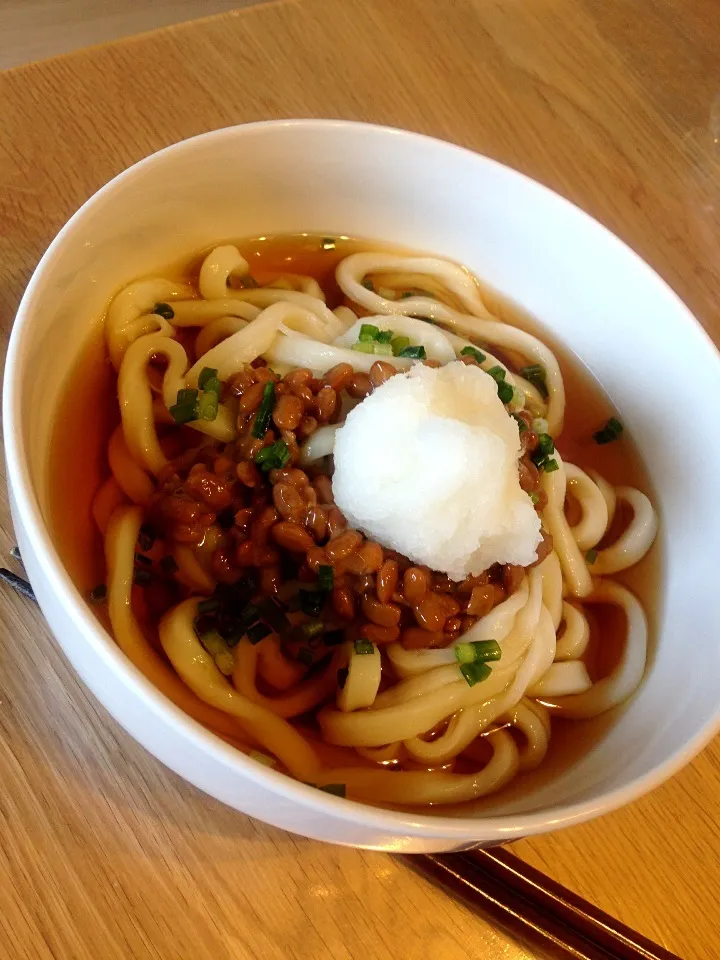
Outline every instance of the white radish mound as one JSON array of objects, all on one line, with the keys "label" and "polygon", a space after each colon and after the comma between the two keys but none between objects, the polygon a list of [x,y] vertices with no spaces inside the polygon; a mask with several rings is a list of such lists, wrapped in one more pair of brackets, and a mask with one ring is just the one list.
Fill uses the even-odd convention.
[{"label": "white radish mound", "polygon": [[437,369],[417,364],[406,374],[394,375],[348,414],[345,424],[337,432],[334,449],[333,497],[350,524],[381,544],[456,580],[481,573],[494,563],[528,565],[535,561],[541,537],[539,518],[527,494],[519,486],[517,462],[521,452],[518,425],[499,400],[495,381],[478,367],[453,362]]}]

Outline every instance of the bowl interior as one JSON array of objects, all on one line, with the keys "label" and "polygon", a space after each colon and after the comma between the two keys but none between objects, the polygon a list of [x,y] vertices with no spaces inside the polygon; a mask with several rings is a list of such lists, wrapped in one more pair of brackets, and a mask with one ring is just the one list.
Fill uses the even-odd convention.
[{"label": "bowl interior", "polygon": [[[555,195],[507,168],[452,146],[403,132],[350,124],[310,122],[259,125],[216,132],[169,149],[131,169],[98,194],[64,230],[45,259],[21,313],[12,373],[13,387],[23,399],[13,429],[42,515],[47,510],[47,449],[53,414],[63,382],[113,293],[128,280],[150,273],[215,241],[229,238],[302,231],[369,238],[441,254],[466,264],[482,279],[536,316],[587,365],[617,407],[653,478],[660,514],[664,558],[656,651],[642,689],[589,752],[557,778],[486,808],[495,815],[539,812],[570,804],[593,803],[641,778],[656,779],[685,753],[699,747],[717,713],[720,654],[714,627],[717,455],[711,442],[712,414],[701,398],[710,396],[720,373],[717,353],[682,304],[644,263],[598,224]],[[66,602],[83,603],[77,593]]]}]

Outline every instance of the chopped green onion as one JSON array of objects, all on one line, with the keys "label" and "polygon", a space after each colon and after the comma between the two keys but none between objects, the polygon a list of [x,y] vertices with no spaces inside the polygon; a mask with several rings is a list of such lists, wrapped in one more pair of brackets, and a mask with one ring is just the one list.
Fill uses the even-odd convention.
[{"label": "chopped green onion", "polygon": [[368,354],[373,354],[375,351],[375,342],[371,340],[362,342],[359,341],[352,345],[351,349],[360,352]]},{"label": "chopped green onion", "polygon": [[371,641],[365,638],[361,638],[354,641],[354,650],[357,655],[364,655],[373,654],[375,651],[375,646]]},{"label": "chopped green onion", "polygon": [[388,344],[392,342],[393,336],[393,330],[380,330],[376,338],[375,338],[378,343],[383,344]]},{"label": "chopped green onion", "polygon": [[512,401],[514,394],[513,387],[508,383],[502,380],[497,382],[497,392],[499,398],[503,404],[507,404]]},{"label": "chopped green onion", "polygon": [[296,657],[297,660],[307,666],[311,666],[314,660],[312,651],[308,648],[302,648],[298,650]]},{"label": "chopped green onion", "polygon": [[534,364],[523,368],[519,371],[519,375],[525,379],[536,388],[545,400],[548,396],[548,392],[546,382],[546,372],[543,366],[539,364]]},{"label": "chopped green onion", "polygon": [[324,624],[322,620],[311,620],[301,625],[300,630],[306,639],[310,639],[319,635],[323,632]]},{"label": "chopped green onion", "polygon": [[266,623],[258,622],[247,629],[247,636],[251,644],[255,645],[273,632],[271,628]]},{"label": "chopped green onion", "polygon": [[487,372],[497,382],[504,381],[506,376],[506,371],[502,366],[496,365],[489,369]]},{"label": "chopped green onion", "polygon": [[162,302],[158,302],[153,309],[152,313],[159,315],[167,320],[171,320],[175,317],[174,311],[168,303]]},{"label": "chopped green onion", "polygon": [[473,686],[477,683],[485,680],[491,675],[492,671],[490,667],[485,663],[481,661],[477,661],[470,663],[462,663],[459,668],[469,686]]},{"label": "chopped green onion", "polygon": [[375,355],[388,356],[393,356],[393,350],[391,344],[387,342],[376,342],[372,345],[374,346],[373,352]]},{"label": "chopped green onion", "polygon": [[529,497],[534,505],[538,504],[540,500],[540,497],[538,493],[534,492],[530,492]]},{"label": "chopped green onion", "polygon": [[147,525],[143,524],[140,528],[137,541],[139,546],[142,551],[148,551],[152,549],[155,541],[155,536],[151,529]]},{"label": "chopped green onion", "polygon": [[334,574],[333,567],[329,565],[320,565],[318,569],[318,581],[320,589],[328,592],[333,590],[334,584]]},{"label": "chopped green onion", "polygon": [[255,760],[255,761],[271,768],[277,765],[276,759],[265,754],[255,750],[251,750],[248,754],[248,758]]},{"label": "chopped green onion", "polygon": [[226,642],[216,630],[210,630],[199,635],[199,640],[204,648],[212,657],[219,670],[226,676],[231,675],[234,669],[235,663],[235,659],[233,654]]},{"label": "chopped green onion", "polygon": [[374,286],[372,282],[369,278],[364,278],[361,283],[364,288],[370,291],[374,292]]},{"label": "chopped green onion", "polygon": [[409,337],[403,336],[393,337],[391,341],[391,345],[393,353],[396,356],[400,355],[402,351],[410,345],[410,341]]},{"label": "chopped green onion", "polygon": [[273,469],[281,469],[285,467],[291,458],[291,454],[288,445],[284,441],[280,440],[267,447],[262,448],[255,456],[254,461],[264,472],[268,472]]},{"label": "chopped green onion", "polygon": [[198,400],[197,411],[199,419],[207,421],[213,421],[217,418],[219,406],[220,381],[216,378],[208,382],[208,387],[201,394]]},{"label": "chopped green onion", "polygon": [[611,417],[603,428],[593,434],[594,439],[597,444],[603,445],[615,441],[622,433],[624,428],[621,422],[616,417]]},{"label": "chopped green onion", "polygon": [[548,433],[543,433],[538,436],[538,449],[542,457],[546,457],[554,453],[555,449],[552,437]]},{"label": "chopped green onion", "polygon": [[176,424],[181,425],[193,421],[197,419],[197,413],[198,391],[195,389],[180,389],[177,394],[176,403],[169,408],[169,412]]},{"label": "chopped green onion", "polygon": [[362,324],[359,333],[358,338],[360,342],[376,341],[380,332],[379,328],[375,325],[371,324]]},{"label": "chopped green onion", "polygon": [[549,429],[547,419],[537,417],[532,422],[532,430],[538,434],[548,433]]},{"label": "chopped green onion", "polygon": [[136,552],[134,556],[135,562],[140,563],[146,566],[152,566],[152,560],[148,557],[141,553]]},{"label": "chopped green onion", "polygon": [[177,563],[172,555],[168,554],[159,561],[159,565],[163,572],[169,575],[174,574],[178,569]]},{"label": "chopped green onion", "polygon": [[323,238],[321,242],[321,248],[324,250],[334,250],[336,247],[336,241],[332,238]]},{"label": "chopped green onion", "polygon": [[311,617],[318,617],[325,603],[326,597],[326,593],[321,590],[311,590],[299,589],[299,608],[302,612]]},{"label": "chopped green onion", "polygon": [[258,439],[262,439],[265,435],[269,427],[271,418],[275,403],[275,385],[274,381],[268,381],[263,389],[263,393],[261,402],[255,417],[252,429],[252,435]]},{"label": "chopped green onion", "polygon": [[145,586],[149,585],[152,579],[152,574],[148,570],[141,568],[135,568],[133,575],[133,584],[140,586]]},{"label": "chopped green onion", "polygon": [[427,356],[425,348],[423,345],[410,345],[412,346],[407,346],[399,352],[398,356],[412,359],[425,360]]},{"label": "chopped green onion", "polygon": [[207,384],[209,380],[217,379],[218,370],[214,368],[204,367],[201,371],[198,380],[198,387],[202,390],[207,388]]},{"label": "chopped green onion", "polygon": [[328,784],[318,788],[322,791],[344,799],[346,796],[346,784]]},{"label": "chopped green onion", "polygon": [[323,636],[323,641],[326,646],[336,646],[344,642],[345,636],[344,632],[341,628],[336,630],[327,632]]},{"label": "chopped green onion", "polygon": [[215,611],[220,608],[220,601],[216,598],[209,598],[198,602],[198,613],[205,614]]},{"label": "chopped green onion", "polygon": [[599,552],[595,549],[589,549],[586,554],[586,560],[588,564],[594,564],[596,560]]},{"label": "chopped green onion", "polygon": [[477,662],[496,661],[501,659],[502,651],[497,641],[491,639],[482,641],[460,642],[455,645],[455,656],[459,663],[464,664]]},{"label": "chopped green onion", "polygon": [[99,603],[105,600],[107,596],[107,588],[106,584],[102,583],[95,586],[90,592],[89,597],[92,602]]},{"label": "chopped green onion", "polygon": [[482,364],[487,358],[480,350],[472,346],[465,346],[460,352],[460,356],[469,356],[474,358],[478,364]]},{"label": "chopped green onion", "polygon": [[544,470],[547,473],[551,473],[556,471],[560,468],[557,460],[553,459],[547,459],[542,462],[540,469]]},{"label": "chopped green onion", "polygon": [[513,395],[511,403],[517,407],[521,409],[524,407],[526,399],[525,393],[520,389],[514,386],[513,391]]},{"label": "chopped green onion", "polygon": [[520,435],[528,429],[527,425],[524,419],[515,413],[510,414],[516,421],[518,425]]}]

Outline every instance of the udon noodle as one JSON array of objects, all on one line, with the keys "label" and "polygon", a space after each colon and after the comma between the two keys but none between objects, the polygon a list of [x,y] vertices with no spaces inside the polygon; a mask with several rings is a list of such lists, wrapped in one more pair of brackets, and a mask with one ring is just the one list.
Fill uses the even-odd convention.
[{"label": "udon noodle", "polygon": [[[553,446],[562,440],[566,388],[557,358],[538,337],[492,316],[477,281],[464,267],[433,257],[357,251],[339,260],[334,276],[343,300],[332,310],[316,277],[279,273],[260,286],[236,246],[227,243],[206,254],[194,284],[155,276],[129,284],[111,302],[104,325],[109,355],[116,373],[121,421],[108,440],[109,477],[96,493],[92,512],[104,539],[108,614],[116,641],[129,659],[175,704],[238,749],[307,783],[366,802],[405,805],[455,804],[488,795],[541,764],[549,747],[552,717],[591,718],[623,703],[639,686],[645,669],[648,631],[642,604],[614,575],[639,562],[656,537],[657,516],[646,494],[630,486],[613,486],[598,473],[566,461]],[[458,360],[478,366],[509,387],[502,401],[521,429],[520,479],[543,524],[537,562],[526,568],[496,566],[457,583],[349,529],[333,500],[331,476],[335,436],[349,410],[390,377],[422,362],[438,367]],[[618,607],[626,623],[622,654],[609,674],[593,682],[583,661],[590,639],[589,608],[596,604]],[[608,537],[619,503],[632,518],[614,541]],[[366,330],[393,330],[378,350]],[[552,451],[552,466],[536,454],[541,441]]]}]

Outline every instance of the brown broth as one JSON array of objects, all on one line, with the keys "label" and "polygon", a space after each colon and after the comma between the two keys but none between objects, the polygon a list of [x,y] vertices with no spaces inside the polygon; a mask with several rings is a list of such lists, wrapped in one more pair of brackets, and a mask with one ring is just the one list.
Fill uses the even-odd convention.
[{"label": "brown broth", "polygon": [[[78,588],[85,594],[105,577],[102,543],[92,517],[92,499],[109,472],[106,455],[107,441],[119,418],[114,375],[102,336],[95,336],[82,351],[58,405],[49,451],[52,482],[49,500],[49,527],[63,563]],[[626,434],[617,442],[598,447],[591,434],[616,413],[603,391],[582,362],[554,338],[534,318],[482,283],[483,295],[491,311],[502,320],[532,331],[553,349],[561,366],[568,398],[564,431],[557,444],[563,457],[583,468],[594,467],[611,483],[635,486],[652,495],[650,480],[631,439]],[[335,249],[323,250],[317,236],[303,234],[234,241],[260,284],[267,283],[283,272],[314,276],[325,292],[331,308],[343,300],[333,275],[338,261],[351,253],[388,248],[380,244],[335,237]],[[578,760],[615,720],[616,710],[590,721],[571,721],[554,718],[549,753],[539,770],[517,777],[501,794],[457,808],[437,808],[437,814],[459,814],[497,804],[506,798],[513,798],[559,774]],[[590,609],[591,641],[586,660],[591,675],[595,678],[608,674],[620,654],[623,640],[623,618],[611,609],[595,606]],[[636,567],[616,576],[639,596],[649,616],[652,638],[654,634],[657,593],[660,577],[660,551],[656,545]],[[161,273],[195,283],[205,250]]]}]

